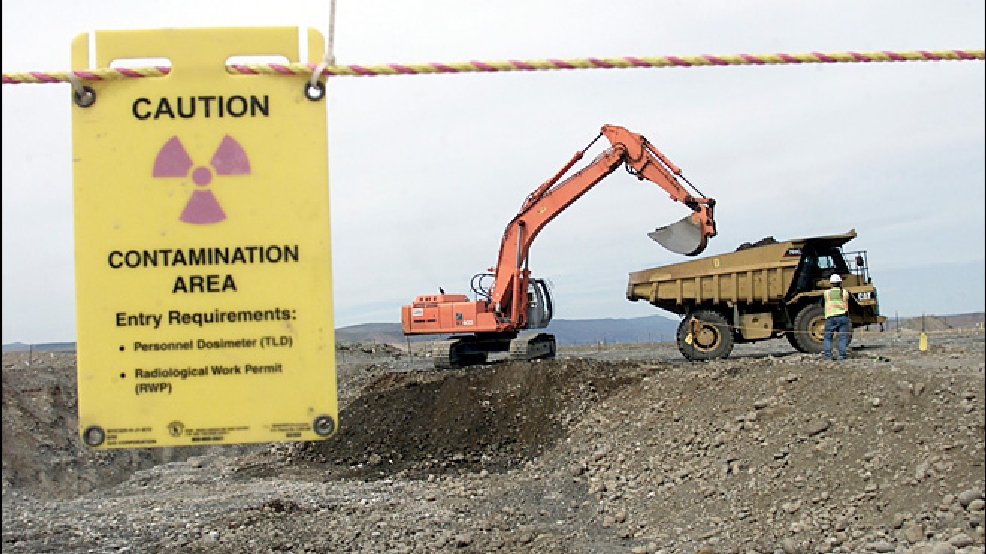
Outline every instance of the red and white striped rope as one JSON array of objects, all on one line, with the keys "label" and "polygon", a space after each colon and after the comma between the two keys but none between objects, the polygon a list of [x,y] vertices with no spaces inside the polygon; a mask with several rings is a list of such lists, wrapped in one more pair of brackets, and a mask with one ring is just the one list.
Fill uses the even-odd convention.
[{"label": "red and white striped rope", "polygon": [[[526,60],[476,61],[441,63],[364,65],[353,64],[324,66],[320,74],[325,77],[439,74],[480,72],[537,71],[588,69],[651,68],[762,65],[935,61],[961,61],[984,60],[984,49],[972,50],[934,50],[808,53],[790,54],[781,53],[679,56],[660,56]],[[73,77],[83,81],[101,81],[165,76],[171,72],[170,67],[147,67],[93,69],[64,72],[30,72],[2,73],[3,84],[57,83],[71,82]],[[310,77],[319,64],[269,64],[239,64],[227,66],[229,73],[252,75],[302,75]]]}]

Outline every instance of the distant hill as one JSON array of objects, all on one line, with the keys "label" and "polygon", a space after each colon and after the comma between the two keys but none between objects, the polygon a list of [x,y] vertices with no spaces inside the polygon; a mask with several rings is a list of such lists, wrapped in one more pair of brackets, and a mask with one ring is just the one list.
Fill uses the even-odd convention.
[{"label": "distant hill", "polygon": [[[607,343],[674,342],[679,320],[657,315],[644,317],[568,320],[554,320],[546,330],[556,336],[556,341],[562,345]],[[414,342],[435,340],[435,336],[426,335],[407,338],[403,335],[400,323],[366,323],[336,329],[336,343],[371,343],[403,345],[409,340]],[[922,322],[922,316],[896,319],[892,317],[883,325],[886,331],[896,330],[898,322],[901,330],[921,331],[923,325],[925,330],[930,331],[949,329],[971,329],[981,327],[984,322],[984,312],[939,316],[927,314]],[[72,341],[34,345],[15,343],[3,345],[3,352],[27,351],[30,347],[37,351],[74,351],[75,345]]]},{"label": "distant hill", "polygon": [[[403,344],[407,341],[402,332],[401,323],[365,323],[336,329],[335,334],[336,342],[374,342],[384,344]],[[433,337],[411,337],[411,342],[417,342],[423,340],[433,340]]]},{"label": "distant hill", "polygon": [[896,331],[899,323],[900,330],[923,331],[933,332],[951,329],[967,329],[980,328],[984,322],[984,312],[971,313],[942,316],[929,314],[922,316],[897,319],[890,315],[884,325],[886,331]]},{"label": "distant hill", "polygon": [[555,320],[548,326],[547,331],[554,334],[559,344],[622,343],[661,342],[674,341],[679,320],[655,315],[642,317],[617,319]]},{"label": "distant hill", "polygon": [[[679,320],[656,315],[646,317],[567,320],[554,319],[545,331],[555,334],[557,343],[564,345],[580,344],[613,343],[674,342]],[[398,345],[406,344],[408,338],[404,337],[399,323],[371,323],[336,329],[336,342],[373,342]],[[899,318],[899,324],[902,330],[908,329],[920,331],[923,324],[926,331],[950,329],[974,329],[983,325],[985,312],[973,312],[964,314],[944,315],[928,315],[915,317]],[[898,321],[891,317],[884,325],[885,331],[896,330]],[[424,336],[410,337],[411,342],[434,340],[434,336]]]},{"label": "distant hill", "polygon": [[66,351],[71,352],[75,350],[76,346],[76,342],[67,342],[47,343],[32,345],[16,342],[2,345],[2,352],[26,352],[32,349],[36,352],[41,351],[49,352],[60,351]]},{"label": "distant hill", "polygon": [[[656,315],[636,318],[614,319],[553,320],[545,331],[555,335],[557,343],[566,345],[604,342],[609,343],[627,343],[672,341],[679,321]],[[375,342],[385,344],[405,344],[409,339],[403,335],[400,323],[370,323],[336,328],[336,342]],[[410,342],[435,340],[435,335],[411,336]]]},{"label": "distant hill", "polygon": [[[545,331],[555,334],[558,344],[626,343],[672,341],[679,321],[656,315],[644,317],[616,319],[554,320]],[[401,345],[411,342],[430,341],[435,340],[437,336],[431,335],[404,337],[400,323],[364,323],[335,329],[335,338],[337,343],[371,343]],[[74,350],[76,343],[51,343],[49,344],[32,345],[35,351]],[[3,345],[3,352],[27,351],[32,346],[20,343]]]}]

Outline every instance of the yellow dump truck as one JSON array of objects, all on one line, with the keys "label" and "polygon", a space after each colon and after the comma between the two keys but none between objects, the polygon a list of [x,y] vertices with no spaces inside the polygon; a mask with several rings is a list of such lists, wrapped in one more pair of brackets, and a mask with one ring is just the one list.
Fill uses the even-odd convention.
[{"label": "yellow dump truck", "polygon": [[728,357],[735,343],[758,341],[785,336],[794,348],[804,353],[820,353],[823,346],[824,313],[822,295],[830,287],[829,278],[834,272],[842,276],[842,285],[850,293],[849,314],[853,328],[884,322],[887,317],[880,315],[876,289],[870,277],[866,251],[843,251],[843,245],[857,236],[855,229],[843,234],[777,241],[770,237],[752,244],[746,243],[733,252],[634,272],[629,275],[627,298],[632,301],[642,300],[683,317],[677,331],[677,346],[688,360],[703,360]]}]

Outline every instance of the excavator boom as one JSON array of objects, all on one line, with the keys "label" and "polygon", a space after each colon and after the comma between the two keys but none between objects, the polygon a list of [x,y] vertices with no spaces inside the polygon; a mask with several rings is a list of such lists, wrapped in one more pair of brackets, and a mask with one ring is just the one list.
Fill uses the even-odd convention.
[{"label": "excavator boom", "polygon": [[[717,235],[713,215],[715,200],[690,194],[678,180],[684,180],[681,170],[643,136],[619,126],[603,125],[599,135],[585,148],[577,152],[562,169],[528,196],[517,214],[506,227],[501,243],[490,300],[500,311],[523,318],[522,299],[516,293],[526,290],[526,275],[522,267],[528,258],[529,250],[539,232],[553,219],[621,165],[640,180],[648,180],[665,190],[672,199],[686,205],[693,213],[673,224],[658,228],[647,235],[672,252],[690,256],[698,255],[706,248],[708,239]],[[586,166],[565,179],[560,180],[584,155],[587,150],[603,135],[612,145]]]}]

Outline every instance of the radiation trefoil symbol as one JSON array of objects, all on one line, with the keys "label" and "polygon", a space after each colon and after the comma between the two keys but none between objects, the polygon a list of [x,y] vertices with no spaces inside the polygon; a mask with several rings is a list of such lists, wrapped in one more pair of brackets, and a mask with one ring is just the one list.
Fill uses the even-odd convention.
[{"label": "radiation trefoil symbol", "polygon": [[196,166],[178,137],[174,136],[163,145],[156,156],[153,169],[153,178],[187,177],[190,171],[195,187],[179,218],[182,222],[192,224],[214,224],[226,220],[226,214],[210,188],[214,175],[250,175],[250,164],[245,151],[235,139],[227,134],[222,140],[210,161],[209,166]]}]

